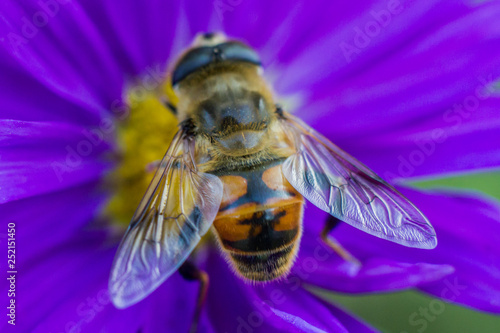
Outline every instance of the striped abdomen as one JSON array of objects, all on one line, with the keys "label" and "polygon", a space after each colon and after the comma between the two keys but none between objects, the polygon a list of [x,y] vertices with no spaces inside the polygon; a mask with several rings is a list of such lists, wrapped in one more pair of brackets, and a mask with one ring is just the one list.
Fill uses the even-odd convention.
[{"label": "striped abdomen", "polygon": [[280,161],[277,165],[260,165],[249,171],[234,171],[224,175],[219,175],[224,185],[224,192],[220,210],[214,222],[215,229],[223,248],[233,263],[237,271],[245,278],[256,281],[266,281],[275,279],[285,275],[289,272],[298,248],[301,235],[302,214],[304,199],[288,182],[282,174]]}]

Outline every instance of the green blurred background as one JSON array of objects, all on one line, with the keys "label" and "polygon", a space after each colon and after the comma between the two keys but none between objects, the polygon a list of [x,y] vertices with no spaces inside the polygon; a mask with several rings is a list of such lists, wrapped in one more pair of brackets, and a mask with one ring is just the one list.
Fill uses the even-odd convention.
[{"label": "green blurred background", "polygon": [[[449,332],[500,333],[500,316],[496,316],[482,312],[475,311],[447,303],[443,312],[435,317],[435,321],[427,321],[427,326],[421,325],[410,325],[409,318],[411,314],[418,311],[420,307],[427,308],[433,299],[425,294],[414,291],[410,291],[371,295],[356,296],[319,291],[319,295],[348,310],[355,314],[383,332],[398,333],[438,333]],[[452,177],[436,180],[415,182],[410,185],[419,188],[456,188],[480,191],[500,200],[500,171],[495,171],[463,176]]]}]

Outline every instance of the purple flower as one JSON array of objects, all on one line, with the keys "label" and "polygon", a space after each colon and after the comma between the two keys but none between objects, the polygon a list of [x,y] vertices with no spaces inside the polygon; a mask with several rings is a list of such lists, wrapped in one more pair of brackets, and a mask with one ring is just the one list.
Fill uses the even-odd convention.
[{"label": "purple flower", "polygon": [[[332,234],[363,263],[359,270],[327,250],[318,237],[327,215],[309,204],[304,216],[304,234],[296,263],[286,281],[251,287],[235,276],[216,248],[204,247],[195,258],[211,277],[206,306],[199,325],[202,332],[359,332],[375,330],[349,314],[308,291],[309,285],[346,293],[363,293],[417,288],[431,295],[484,311],[500,314],[500,223],[500,206],[488,198],[467,193],[425,192],[404,187],[401,181],[500,166],[499,108],[500,100],[495,81],[500,75],[500,6],[497,2],[385,1],[362,1],[353,6],[331,2],[275,2],[217,0],[205,2],[169,3],[165,1],[134,2],[41,0],[1,4],[0,103],[0,214],[4,234],[8,223],[16,223],[16,328],[24,332],[187,332],[194,309],[198,285],[175,274],[145,300],[123,311],[110,304],[107,284],[110,268],[123,228],[110,205],[120,188],[109,175],[118,175],[124,157],[131,156],[130,145],[146,138],[122,138],[117,123],[126,115],[124,91],[137,85],[147,91],[158,87],[165,74],[165,68],[198,32],[220,30],[255,47],[262,57],[266,73],[285,106],[331,140],[398,187],[431,220],[440,241],[436,249],[429,251],[408,248],[373,237],[342,223]],[[0,322],[1,331],[13,327],[4,320]],[[10,287],[2,281],[2,293]],[[10,299],[4,299],[1,306],[8,306]]]}]

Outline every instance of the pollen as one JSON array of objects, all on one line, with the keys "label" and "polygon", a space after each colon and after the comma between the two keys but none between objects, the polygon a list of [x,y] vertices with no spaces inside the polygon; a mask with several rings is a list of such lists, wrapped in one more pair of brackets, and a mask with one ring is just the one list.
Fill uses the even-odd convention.
[{"label": "pollen", "polygon": [[[156,168],[154,164],[162,159],[170,144],[177,129],[177,120],[174,114],[164,106],[156,91],[149,91],[135,88],[128,90],[126,96],[130,111],[127,119],[117,125],[116,135],[119,148],[118,154],[119,161],[116,167],[109,175],[109,182],[112,186],[112,194],[104,210],[104,216],[116,224],[127,227],[153,176]],[[163,95],[169,96],[175,106],[176,100],[170,96],[172,90],[166,85],[162,89]]]}]

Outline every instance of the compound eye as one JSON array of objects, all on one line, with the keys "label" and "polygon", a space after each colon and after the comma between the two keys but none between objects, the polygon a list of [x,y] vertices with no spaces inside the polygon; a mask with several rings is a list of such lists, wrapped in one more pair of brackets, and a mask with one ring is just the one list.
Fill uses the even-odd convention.
[{"label": "compound eye", "polygon": [[260,66],[261,64],[260,58],[258,54],[253,49],[246,45],[240,42],[235,41],[233,42],[228,42],[220,45],[219,47],[220,51],[223,55],[224,59],[229,60],[245,62],[253,64]]},{"label": "compound eye", "polygon": [[203,47],[198,47],[193,49],[184,56],[177,65],[174,71],[172,78],[172,86],[174,86],[190,74],[203,67],[208,65],[212,60],[213,54],[212,47],[205,46]]},{"label": "compound eye", "polygon": [[250,47],[243,43],[235,41],[227,41],[226,35],[219,33],[206,33],[197,35],[197,36],[190,51],[183,56],[178,63],[174,71],[172,78],[172,86],[174,86],[190,74],[214,62],[226,61],[243,62],[250,63],[259,66],[261,65],[260,59],[257,53]]}]

